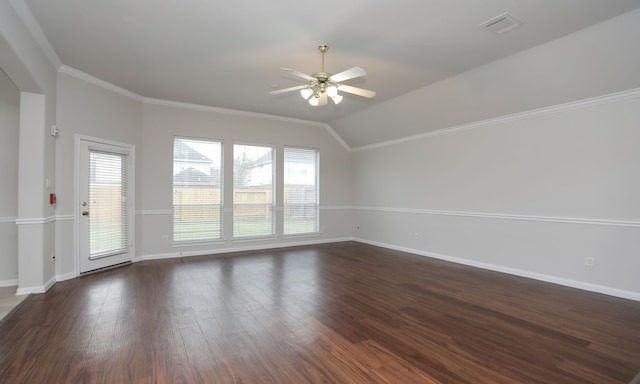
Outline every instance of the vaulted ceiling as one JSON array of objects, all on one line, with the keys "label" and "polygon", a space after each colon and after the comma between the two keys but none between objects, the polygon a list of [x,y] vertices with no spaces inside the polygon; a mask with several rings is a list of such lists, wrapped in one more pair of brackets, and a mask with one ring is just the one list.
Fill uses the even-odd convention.
[{"label": "vaulted ceiling", "polygon": [[[296,0],[267,1],[259,0],[217,1],[189,0],[10,0],[23,9],[22,15],[45,49],[54,65],[65,65],[146,97],[331,123],[407,93],[534,46],[547,42],[640,7],[639,0],[416,0],[378,1],[364,0],[311,2]],[[273,90],[303,84],[303,80],[278,69],[286,66],[310,74],[320,70],[320,55],[316,48],[318,44],[328,44],[330,49],[326,56],[326,71],[334,73],[356,66],[364,68],[368,74],[364,77],[345,82],[351,85],[377,91],[373,100],[347,94],[341,104],[312,107],[295,92],[276,96],[268,94]],[[508,11],[523,22],[520,27],[504,34],[496,34],[483,28],[479,24]]]}]

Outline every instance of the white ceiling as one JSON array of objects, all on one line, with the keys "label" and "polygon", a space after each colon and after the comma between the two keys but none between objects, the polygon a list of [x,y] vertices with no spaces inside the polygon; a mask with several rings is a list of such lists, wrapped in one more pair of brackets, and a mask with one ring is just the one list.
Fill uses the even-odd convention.
[{"label": "white ceiling", "polygon": [[[639,7],[640,0],[397,0],[392,2],[380,0],[321,1],[293,0],[268,1],[260,0],[213,1],[197,0],[11,0],[28,7],[55,53],[49,55],[53,61],[76,69],[145,97],[205,105],[329,123],[406,93],[517,52],[563,36]],[[301,80],[278,69],[286,66],[309,74],[320,70],[320,55],[315,47],[325,43],[331,46],[326,58],[326,71],[336,73],[358,65],[369,73],[364,78],[351,80],[348,84],[377,91],[377,96],[371,100],[347,94],[341,104],[312,108],[296,92],[277,96],[269,95],[273,83],[283,88],[302,84]],[[508,11],[524,22],[522,27],[498,36],[481,28],[480,23]]]}]

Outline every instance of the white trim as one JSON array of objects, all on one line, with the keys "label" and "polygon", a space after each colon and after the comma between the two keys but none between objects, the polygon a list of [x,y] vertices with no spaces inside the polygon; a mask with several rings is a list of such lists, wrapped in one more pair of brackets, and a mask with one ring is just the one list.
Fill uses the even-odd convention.
[{"label": "white trim", "polygon": [[219,238],[221,239],[198,240],[191,241],[187,240],[181,241],[170,241],[171,247],[175,248],[192,247],[196,247],[216,245],[225,244],[228,240],[225,238]]},{"label": "white trim", "polygon": [[309,125],[319,127],[323,127],[325,123],[273,115],[225,108],[196,104],[152,98],[144,98],[143,101],[145,104],[162,106],[199,111],[210,112],[233,115],[266,119],[291,123],[295,123]]},{"label": "white trim", "polygon": [[284,248],[307,245],[313,245],[349,241],[353,240],[353,238],[350,237],[346,238],[340,238],[317,240],[294,242],[271,244],[261,244],[252,246],[232,247],[228,247],[216,249],[212,249],[184,252],[179,252],[145,255],[135,258],[134,262],[163,259],[198,256],[213,255],[226,253],[274,249],[279,248]]},{"label": "white trim", "polygon": [[342,138],[329,124],[325,123],[324,124],[325,129],[334,137],[334,139],[337,141],[343,146],[343,148],[349,152],[353,152],[353,150]]},{"label": "white trim", "polygon": [[446,261],[469,266],[508,274],[545,282],[551,283],[583,290],[636,301],[640,301],[640,292],[635,292],[594,284],[543,274],[512,268],[460,258],[404,247],[383,243],[371,241],[355,237],[354,241],[417,255]]},{"label": "white trim", "polygon": [[136,211],[135,215],[161,215],[165,214],[169,215],[173,213],[173,211],[171,210],[142,210],[140,211]]},{"label": "white trim", "polygon": [[14,221],[18,225],[38,225],[50,223],[55,221],[56,220],[55,216],[49,216],[51,217],[41,218],[19,218]]},{"label": "white trim", "polygon": [[56,278],[54,275],[52,278],[43,285],[39,286],[27,287],[19,287],[16,292],[16,295],[39,294],[46,293],[56,282]]},{"label": "white trim", "polygon": [[217,107],[174,101],[151,98],[145,97],[115,85],[69,66],[60,64],[56,67],[59,73],[64,73],[92,84],[133,99],[148,105],[155,105],[200,111],[211,112],[240,116],[257,118],[314,126],[323,128],[350,153],[352,150],[350,146],[341,138],[329,124],[320,122],[293,118],[267,114]]},{"label": "white trim", "polygon": [[484,120],[454,126],[405,137],[384,142],[356,147],[351,149],[352,152],[356,152],[374,149],[399,144],[406,142],[424,139],[449,134],[496,124],[510,122],[564,112],[577,109],[631,99],[640,97],[640,88],[636,88],[628,90],[605,95],[556,105]]},{"label": "white trim", "polygon": [[278,237],[278,238],[285,239],[306,238],[313,237],[319,237],[323,235],[323,232],[319,231],[315,231],[317,232],[296,233],[290,234],[283,234],[279,236]]},{"label": "white trim", "polygon": [[17,286],[18,284],[18,280],[16,279],[14,280],[1,280],[0,283],[0,287],[6,287]]},{"label": "white trim", "polygon": [[[135,257],[135,242],[136,234],[135,230],[136,226],[135,219],[136,214],[135,207],[136,207],[135,192],[136,187],[135,182],[136,178],[135,173],[136,164],[135,153],[135,145],[121,142],[93,137],[75,133],[74,138],[74,202],[80,202],[80,163],[82,142],[93,143],[99,145],[104,145],[125,148],[130,162],[130,169],[128,173],[131,182],[128,188],[130,195],[129,202],[131,205],[131,213],[129,229],[130,230],[129,257],[129,261],[133,261]],[[73,247],[74,275],[79,276],[81,272],[80,257],[80,238],[79,234],[80,228],[80,215],[79,204],[75,204],[74,212]]]},{"label": "white trim", "polygon": [[[174,212],[171,210],[143,210],[139,211],[136,211],[136,215],[169,215]],[[353,206],[320,206],[319,209],[322,210],[346,210],[353,209]],[[222,210],[225,213],[232,213],[234,209],[230,208],[226,208]],[[279,206],[274,208],[276,211],[280,211],[284,210],[284,207]]]},{"label": "white trim", "polygon": [[144,99],[143,97],[135,93],[105,81],[86,73],[68,66],[62,65],[58,70],[58,72],[66,74],[100,87],[102,88],[132,99],[142,102]]},{"label": "white trim", "polygon": [[347,210],[354,209],[354,207],[352,206],[319,206],[320,210]]},{"label": "white trim", "polygon": [[22,21],[33,38],[40,47],[52,65],[57,70],[62,66],[62,62],[51,45],[49,41],[24,0],[8,0]]},{"label": "white trim", "polygon": [[329,124],[320,122],[293,118],[247,111],[238,110],[188,103],[150,98],[144,98],[143,103],[150,105],[154,105],[193,110],[226,114],[248,117],[259,118],[270,120],[314,126],[323,128],[329,132],[349,153],[351,149],[348,145],[333,129]]},{"label": "white trim", "polygon": [[68,273],[60,274],[56,275],[56,282],[59,282],[69,280],[75,278],[79,276],[76,272],[70,272]]},{"label": "white trim", "polygon": [[100,145],[104,145],[124,147],[131,151],[135,150],[135,145],[133,144],[121,142],[105,139],[75,133],[75,138],[77,144],[80,141],[85,141],[94,143]]},{"label": "white trim", "polygon": [[5,223],[10,223],[20,225],[39,224],[43,224],[52,222],[57,221],[65,221],[72,220],[76,217],[73,215],[55,215],[57,216],[52,216],[44,218],[38,218],[20,219],[13,217],[0,217],[0,224]]},{"label": "white trim", "polygon": [[626,221],[603,219],[580,218],[541,216],[518,215],[510,214],[488,213],[449,211],[430,210],[418,209],[395,208],[383,207],[354,207],[355,210],[376,211],[381,212],[404,213],[431,215],[452,216],[481,218],[510,220],[537,221],[576,224],[609,226],[626,227],[636,228],[640,227],[640,221]]}]

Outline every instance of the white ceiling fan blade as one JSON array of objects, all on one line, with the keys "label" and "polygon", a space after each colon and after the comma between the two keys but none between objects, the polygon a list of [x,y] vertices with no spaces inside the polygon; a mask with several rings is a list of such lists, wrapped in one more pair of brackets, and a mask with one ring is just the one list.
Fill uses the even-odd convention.
[{"label": "white ceiling fan blade", "polygon": [[293,69],[287,68],[282,68],[280,69],[286,71],[290,72],[295,75],[310,81],[314,80],[315,79],[311,76],[298,71]]},{"label": "white ceiling fan blade", "polygon": [[276,90],[269,92],[270,94],[275,95],[276,95],[288,92],[302,89],[308,86],[306,85],[298,85],[300,86],[295,86],[293,87]]},{"label": "white ceiling fan blade", "polygon": [[327,104],[328,100],[328,98],[326,92],[321,92],[319,96],[319,101],[318,106],[323,106]]},{"label": "white ceiling fan blade", "polygon": [[347,85],[342,84],[338,86],[338,90],[342,91],[360,96],[368,98],[372,98],[376,95],[375,91],[368,90]]},{"label": "white ceiling fan blade", "polygon": [[367,71],[359,67],[354,67],[344,71],[337,74],[331,75],[330,80],[334,82],[339,83],[343,81],[355,78],[365,76]]}]

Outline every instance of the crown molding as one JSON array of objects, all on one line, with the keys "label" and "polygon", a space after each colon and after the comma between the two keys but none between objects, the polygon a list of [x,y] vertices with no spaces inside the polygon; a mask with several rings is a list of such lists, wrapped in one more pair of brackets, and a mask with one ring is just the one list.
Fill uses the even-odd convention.
[{"label": "crown molding", "polygon": [[356,152],[380,148],[417,140],[426,139],[438,136],[474,129],[497,124],[511,122],[554,114],[599,105],[636,98],[640,97],[640,87],[628,90],[614,93],[580,100],[537,109],[498,117],[436,130],[383,142],[352,148],[352,152]]},{"label": "crown molding", "polygon": [[62,65],[58,70],[59,74],[60,73],[66,74],[100,87],[113,92],[133,99],[141,102],[145,100],[143,97],[135,93],[107,82],[98,78],[76,69],[65,65]]},{"label": "crown molding", "polygon": [[259,118],[277,121],[302,124],[321,127],[323,123],[312,121],[285,117],[260,113],[216,107],[204,105],[173,101],[153,98],[144,98],[143,102],[146,104],[164,106],[192,110],[225,114],[247,117]]},{"label": "crown molding", "polygon": [[326,123],[280,116],[260,113],[202,105],[166,100],[151,98],[144,98],[143,103],[150,105],[164,106],[183,109],[218,113],[246,117],[258,118],[275,121],[321,127],[328,131],[347,151],[351,152],[351,149],[348,145],[333,129],[330,125]]},{"label": "crown molding", "polygon": [[62,62],[58,56],[27,5],[24,0],[8,0],[25,26],[33,38],[40,47],[47,58],[57,71],[62,66]]}]

